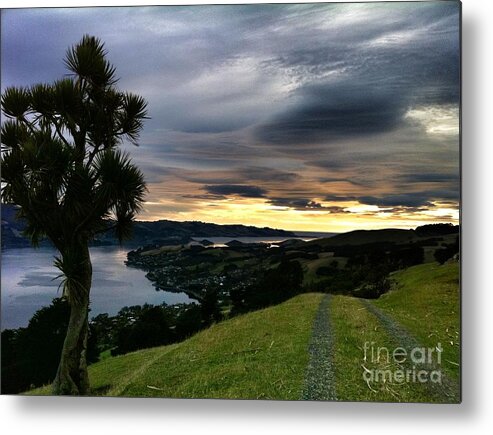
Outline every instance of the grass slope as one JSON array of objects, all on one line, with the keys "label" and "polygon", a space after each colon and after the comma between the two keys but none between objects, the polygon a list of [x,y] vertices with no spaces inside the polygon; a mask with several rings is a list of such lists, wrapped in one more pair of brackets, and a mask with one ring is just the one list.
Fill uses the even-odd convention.
[{"label": "grass slope", "polygon": [[[396,273],[392,276],[396,283],[396,289],[371,302],[410,333],[422,347],[434,348],[439,342],[443,348],[441,368],[445,374],[455,381],[459,379],[459,342],[460,314],[459,264],[455,263],[446,264],[442,266],[435,263],[419,265]],[[384,353],[381,362],[372,361],[368,351],[368,358],[365,362],[363,347],[365,342],[374,343],[374,347],[384,347],[391,350],[403,345],[394,334],[389,334],[375,316],[367,310],[361,300],[344,296],[337,296],[333,298],[331,314],[335,337],[334,360],[337,396],[339,400],[363,401],[444,402],[450,401],[450,397],[438,396],[425,385],[417,383],[388,384],[382,383],[367,384],[362,377],[364,369],[383,369],[398,370],[400,366],[392,360],[388,361]]]},{"label": "grass slope", "polygon": [[345,233],[339,234],[329,238],[317,239],[308,242],[304,245],[319,245],[323,247],[334,247],[346,245],[359,245],[383,242],[389,242],[398,244],[402,244],[422,241],[433,238],[443,239],[439,244],[448,243],[453,243],[457,237],[458,233],[436,236],[425,235],[419,236],[415,230],[393,229],[383,229],[381,230],[357,230]]},{"label": "grass slope", "polygon": [[363,376],[364,370],[398,370],[400,366],[391,359],[390,363],[384,356],[377,362],[368,349],[365,361],[364,346],[365,342],[372,343],[376,346],[393,349],[396,345],[392,337],[387,334],[373,315],[364,308],[360,299],[344,296],[334,296],[332,302],[331,318],[335,336],[334,355],[334,362],[336,382],[336,392],[338,400],[353,401],[408,402],[429,402],[434,400],[423,385],[410,383],[393,384],[374,382],[366,382]]},{"label": "grass slope", "polygon": [[306,243],[309,244],[315,244],[323,246],[359,245],[363,244],[381,242],[391,242],[400,243],[409,242],[419,239],[414,230],[392,229],[383,229],[381,230],[357,230],[336,235],[332,237],[323,239],[317,239]]},{"label": "grass slope", "polygon": [[410,332],[424,347],[435,347],[439,342],[443,348],[442,359],[442,367],[445,373],[453,378],[458,380],[460,369],[460,303],[459,264],[455,262],[445,264],[441,266],[436,263],[432,263],[415,266],[394,274],[393,278],[397,284],[396,289],[380,297],[374,304],[390,315]]},{"label": "grass slope", "polygon": [[[109,358],[88,367],[93,394],[113,396],[134,396],[192,398],[300,399],[308,358],[308,347],[314,318],[323,295],[319,294],[303,294],[277,306],[239,316],[215,325],[185,341],[177,344],[140,351],[117,357]],[[28,394],[50,394],[49,386],[41,389],[33,390]]]},{"label": "grass slope", "polygon": [[[193,398],[281,399],[294,400],[300,399],[306,375],[309,356],[308,350],[314,322],[323,294],[310,293],[300,295],[280,305],[240,316],[217,324],[181,343],[140,351],[117,357],[109,357],[89,367],[90,379],[94,395]],[[421,346],[434,347],[440,342],[443,348],[442,369],[455,382],[459,376],[459,335],[460,319],[459,266],[456,262],[440,266],[435,263],[416,266],[393,274],[397,288],[378,299],[370,302],[408,332]],[[420,383],[391,384],[367,383],[363,378],[363,370],[376,368],[395,370],[399,369],[395,362],[364,360],[363,346],[366,341],[391,349],[403,345],[392,331],[385,327],[368,307],[368,303],[356,298],[344,296],[333,296],[326,314],[330,317],[333,345],[333,365],[336,400],[422,402],[447,401],[446,397],[439,397]],[[32,390],[27,394],[50,394],[50,387]]]}]

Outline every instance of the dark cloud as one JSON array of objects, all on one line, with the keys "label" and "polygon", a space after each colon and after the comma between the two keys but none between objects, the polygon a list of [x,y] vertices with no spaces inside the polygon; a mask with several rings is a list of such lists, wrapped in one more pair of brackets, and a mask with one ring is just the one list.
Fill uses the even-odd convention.
[{"label": "dark cloud", "polygon": [[337,202],[356,201],[358,198],[356,196],[346,195],[326,195],[325,198],[326,201],[333,202]]},{"label": "dark cloud", "polygon": [[459,182],[459,173],[437,173],[424,173],[404,174],[398,177],[398,179],[404,182],[411,183],[438,183]]},{"label": "dark cloud", "polygon": [[189,199],[195,199],[211,201],[223,200],[227,197],[223,195],[207,194],[195,194],[197,195],[191,194],[184,194],[186,195],[181,195],[182,198]]},{"label": "dark cloud", "polygon": [[219,171],[185,171],[174,168],[174,173],[179,177],[191,182],[205,184],[240,184],[245,185],[263,183],[286,183],[299,181],[301,176],[295,172],[280,170],[273,167],[249,166],[234,166],[235,162],[230,163],[231,169],[226,169]]},{"label": "dark cloud", "polygon": [[432,205],[429,201],[427,196],[424,196],[421,194],[410,193],[408,194],[387,195],[382,197],[366,196],[361,196],[357,198],[360,203],[370,205],[375,205],[381,207],[391,207],[400,206],[409,207],[430,206]]},{"label": "dark cloud", "polygon": [[451,190],[437,190],[396,194],[382,195],[378,197],[372,196],[359,196],[355,199],[362,204],[373,205],[381,207],[428,207],[432,206],[432,201],[445,201],[453,199],[458,200],[459,192],[458,190],[453,189]]},{"label": "dark cloud", "polygon": [[454,187],[447,189],[440,189],[429,191],[422,192],[424,196],[428,196],[431,200],[448,202],[446,201],[453,201],[458,202],[459,198],[460,192],[459,188]]},{"label": "dark cloud", "polygon": [[301,178],[299,174],[292,172],[279,170],[275,168],[261,167],[254,167],[250,166],[245,168],[239,168],[236,170],[234,172],[238,178],[247,180],[251,181],[274,182],[293,182],[298,180]]},{"label": "dark cloud", "polygon": [[301,198],[272,198],[268,200],[272,205],[280,207],[287,207],[299,210],[311,209],[318,210],[322,210],[323,206],[318,202],[309,199]]},{"label": "dark cloud", "polygon": [[192,183],[206,185],[240,185],[242,186],[251,184],[256,185],[260,183],[267,184],[292,183],[299,181],[302,177],[298,174],[293,172],[279,170],[274,168],[246,166],[245,168],[240,166],[222,170],[186,170],[175,167],[168,167],[161,169],[157,163],[150,173],[165,176],[171,175],[175,177]]},{"label": "dark cloud", "polygon": [[365,185],[360,182],[359,182],[354,179],[346,178],[328,177],[324,177],[319,179],[320,182],[328,184],[329,183],[339,183],[343,182],[351,184],[355,186],[363,186]]},{"label": "dark cloud", "polygon": [[272,198],[268,200],[272,205],[280,207],[284,207],[304,211],[308,210],[317,211],[321,211],[335,214],[340,213],[351,213],[343,207],[335,206],[324,206],[319,202],[312,200],[304,198]]},{"label": "dark cloud", "polygon": [[232,195],[238,196],[246,198],[264,198],[267,192],[266,190],[256,186],[244,185],[240,185],[224,184],[222,185],[212,185],[204,186],[204,189],[209,193],[215,195],[229,196]]},{"label": "dark cloud", "polygon": [[425,105],[457,104],[459,100],[459,69],[458,4],[434,4],[424,7],[408,8],[408,16],[400,15],[398,9],[393,21],[387,17],[381,17],[383,21],[363,23],[360,28],[344,28],[335,41],[329,41],[326,46],[286,52],[275,60],[274,65],[305,75],[313,76],[314,80],[296,89],[292,96],[289,107],[258,127],[256,133],[259,140],[273,144],[297,144],[332,141],[338,138],[369,135],[391,131],[408,123],[404,116],[408,109]]},{"label": "dark cloud", "polygon": [[301,96],[299,105],[258,128],[257,137],[262,141],[279,144],[299,144],[315,142],[323,142],[328,140],[381,133],[394,129],[399,125],[407,108],[405,103],[389,90],[383,87],[379,88],[362,85],[352,85],[341,83],[333,86],[321,85],[312,85],[302,88],[298,92]]},{"label": "dark cloud", "polygon": [[389,208],[387,207],[377,210],[379,211],[375,213],[382,213],[396,215],[404,214],[408,215],[413,213],[424,212],[430,210],[430,207],[426,206],[419,206],[415,207],[407,206],[395,206],[397,207],[393,207]]},{"label": "dark cloud", "polygon": [[377,206],[383,208],[389,208],[390,211],[405,208],[409,211],[420,211],[425,210],[432,206],[432,202],[437,201],[447,204],[457,204],[459,194],[459,190],[453,189],[448,190],[445,189],[441,190],[434,190],[395,194],[390,193],[385,195],[374,196],[370,195],[326,195],[325,200],[329,202],[342,202],[355,201],[361,204]]}]

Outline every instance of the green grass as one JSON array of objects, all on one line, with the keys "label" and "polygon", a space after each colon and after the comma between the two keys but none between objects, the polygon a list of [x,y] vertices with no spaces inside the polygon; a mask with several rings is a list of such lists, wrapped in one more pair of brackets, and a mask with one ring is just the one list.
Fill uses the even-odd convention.
[{"label": "green grass", "polygon": [[[144,350],[116,357],[104,354],[101,361],[89,367],[93,395],[193,398],[223,398],[296,400],[300,398],[309,357],[308,350],[314,319],[323,294],[303,294],[277,306],[239,316],[217,324],[181,343]],[[393,274],[396,285],[394,290],[371,302],[406,329],[424,347],[434,347],[440,342],[443,348],[441,369],[455,381],[459,375],[459,267],[457,263],[440,266],[436,262],[413,267]],[[364,370],[377,368],[395,370],[400,368],[392,359],[371,360],[369,352],[365,361],[363,348],[366,341],[392,350],[401,345],[359,299],[345,296],[333,296],[330,308],[334,347],[333,362],[337,400],[421,402],[441,401],[426,385],[415,383],[367,383],[363,378]],[[49,386],[28,392],[28,394],[50,394]]]},{"label": "green grass", "polygon": [[99,354],[99,360],[101,361],[111,357],[111,349],[107,349]]},{"label": "green grass", "polygon": [[459,263],[449,263],[441,266],[436,263],[430,263],[412,267],[394,274],[392,278],[396,281],[396,289],[382,296],[373,303],[389,314],[415,337],[421,345],[434,348],[439,342],[443,348],[442,359],[442,367],[445,373],[456,379],[458,378],[460,370],[460,304]]},{"label": "green grass", "polygon": [[334,257],[332,254],[334,253],[323,253],[318,255],[321,257],[315,260],[297,259],[303,265],[304,269],[304,278],[303,283],[306,285],[320,281],[327,278],[325,276],[321,276],[316,273],[318,268],[323,267],[329,267],[335,260],[337,263],[337,268],[340,269],[344,268],[346,264],[348,259],[345,257]]},{"label": "green grass", "polygon": [[[117,357],[108,358],[89,367],[89,373],[93,393],[114,396],[131,396],[191,398],[299,399],[301,392],[308,359],[308,345],[311,334],[313,320],[323,294],[303,294],[277,306],[239,316],[215,325],[185,341],[177,344],[140,351]],[[29,394],[50,394],[49,386],[29,392]]]},{"label": "green grass", "polygon": [[[383,347],[390,349],[395,349],[396,345],[393,339],[383,330],[375,316],[365,309],[358,298],[343,296],[334,296],[331,303],[331,320],[334,336],[334,367],[336,383],[336,395],[338,400],[353,401],[412,402],[429,402],[435,400],[421,383],[399,383],[367,382],[363,377],[365,370],[390,370],[395,371],[400,369],[399,365],[389,358],[382,351],[381,358],[377,358],[377,347]],[[370,348],[366,352],[366,360],[364,350],[365,342],[374,345],[376,357],[372,358]]]},{"label": "green grass", "polygon": [[325,257],[315,260],[301,260],[300,262],[304,267],[304,284],[307,284],[311,282],[317,281],[322,278],[316,274],[317,268],[325,266],[329,266],[332,261],[334,261],[333,257]]}]

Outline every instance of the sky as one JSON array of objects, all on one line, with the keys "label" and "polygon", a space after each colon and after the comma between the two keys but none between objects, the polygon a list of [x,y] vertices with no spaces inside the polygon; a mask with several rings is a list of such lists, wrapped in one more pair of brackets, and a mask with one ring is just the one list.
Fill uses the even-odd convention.
[{"label": "sky", "polygon": [[459,3],[454,1],[424,2],[201,6],[5,9],[1,13],[1,88],[54,81],[67,73],[62,62],[67,48],[89,33],[102,39],[119,77],[118,88],[142,95],[148,102],[149,116],[137,147],[126,143],[124,147],[145,175],[149,191],[140,220],[197,220],[222,224],[237,223],[302,231],[341,232],[355,229],[410,228],[429,223],[447,222],[458,223],[460,182],[459,155],[460,62]]}]

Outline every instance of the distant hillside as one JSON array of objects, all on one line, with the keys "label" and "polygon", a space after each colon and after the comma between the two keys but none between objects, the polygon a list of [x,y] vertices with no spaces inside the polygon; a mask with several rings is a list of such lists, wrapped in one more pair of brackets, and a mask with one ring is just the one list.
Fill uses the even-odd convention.
[{"label": "distant hillside", "polygon": [[348,245],[358,245],[379,242],[394,242],[398,243],[411,241],[417,237],[414,230],[392,229],[384,229],[382,230],[357,230],[346,233],[339,234],[327,239],[323,239],[324,244],[333,246]]},{"label": "distant hillside", "polygon": [[1,245],[2,249],[6,247],[18,248],[21,247],[27,247],[31,245],[28,239],[22,236],[21,234],[25,227],[25,222],[21,220],[16,220],[16,208],[11,205],[7,205],[1,204]]},{"label": "distant hillside", "polygon": [[[265,227],[261,228],[242,225],[221,225],[196,221],[188,222],[180,222],[168,220],[152,221],[153,222],[139,221],[135,222],[133,230],[133,238],[125,245],[134,246],[153,244],[163,245],[177,243],[187,243],[193,237],[284,237],[288,238],[296,236],[293,232]],[[25,226],[25,222],[15,219],[15,206],[2,204],[1,210],[2,216],[2,248],[14,248],[30,246],[29,241],[21,233]],[[94,245],[110,245],[118,243],[110,232],[96,239]]]},{"label": "distant hillside", "polygon": [[459,226],[454,226],[450,224],[433,224],[418,227],[414,230],[394,229],[368,230],[357,230],[336,235],[329,238],[314,240],[308,243],[326,246],[360,245],[383,242],[406,243],[420,240],[424,238],[435,237],[439,237],[451,234],[458,234],[459,230]]},{"label": "distant hillside", "polygon": [[139,239],[159,236],[160,237],[258,237],[292,237],[296,235],[292,232],[278,229],[274,229],[266,227],[262,228],[237,224],[229,225],[222,225],[197,221],[192,221],[180,222],[168,220],[159,220],[161,221],[148,222],[140,221],[135,223],[134,228],[134,237]]}]

